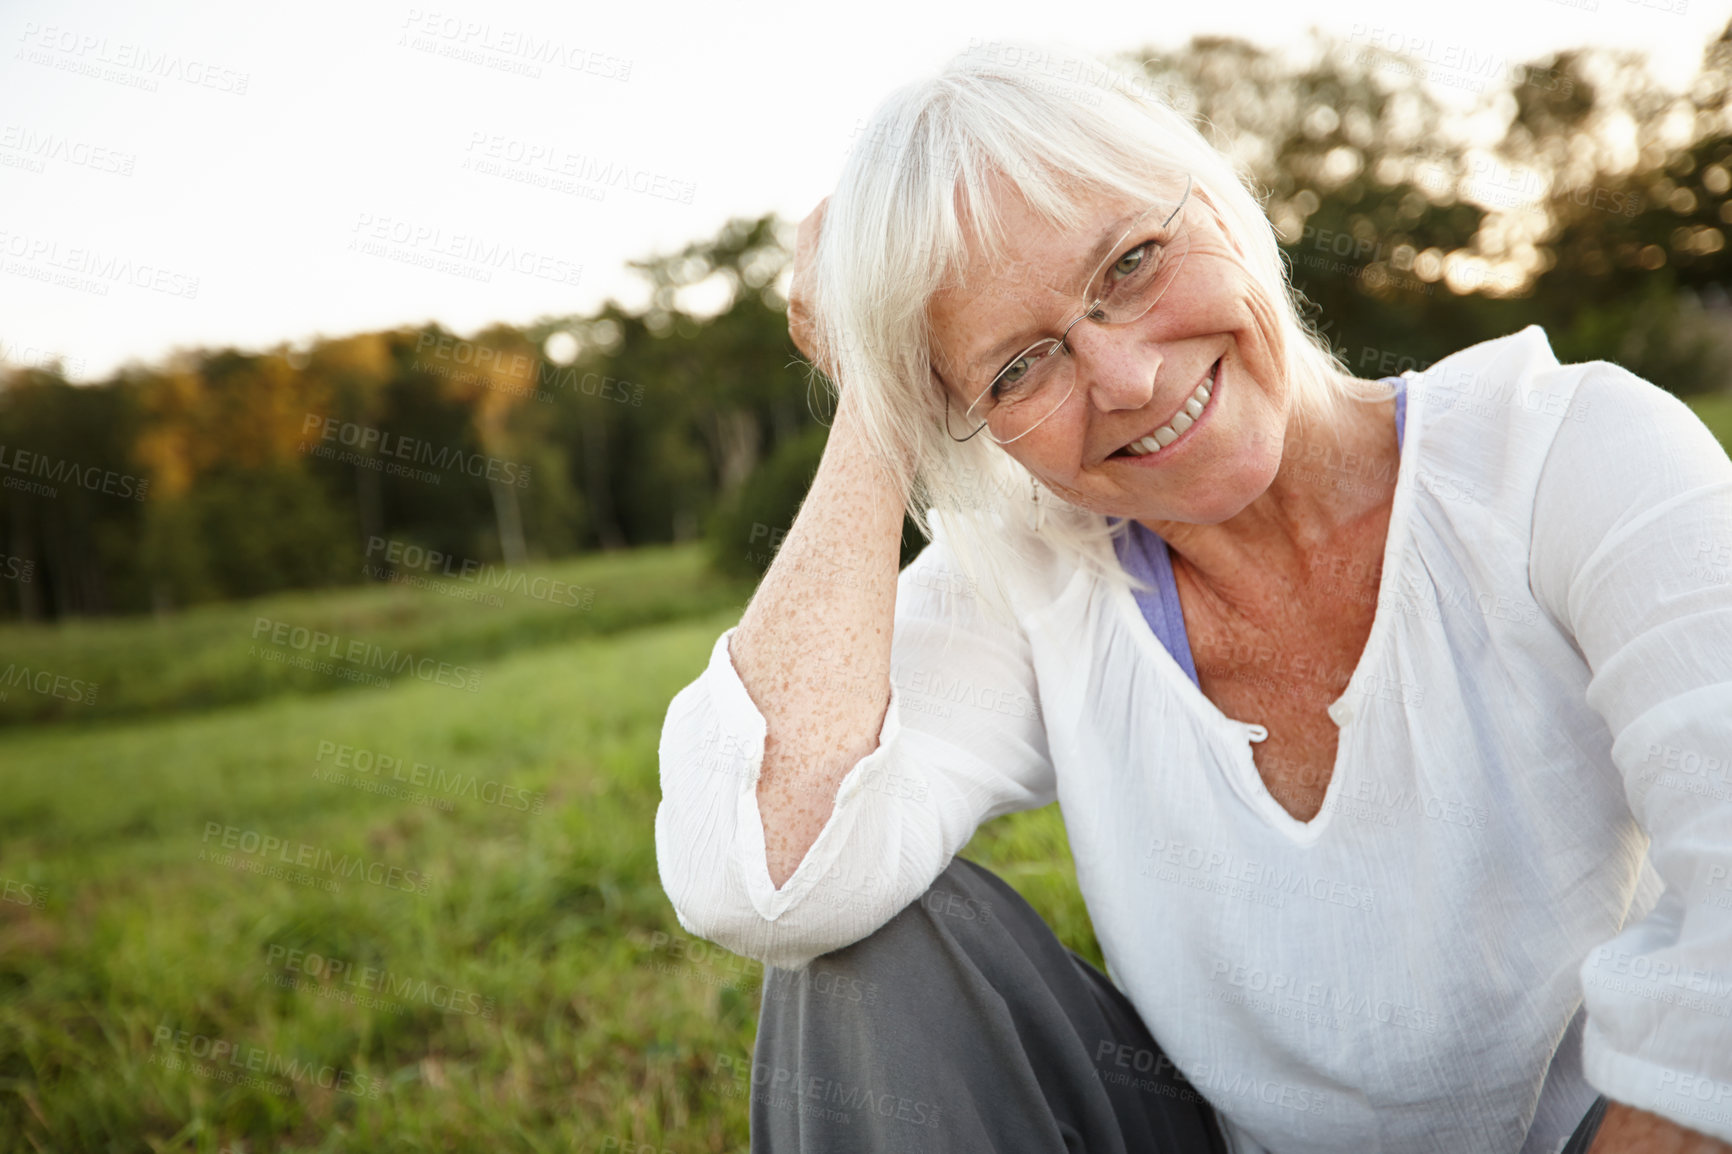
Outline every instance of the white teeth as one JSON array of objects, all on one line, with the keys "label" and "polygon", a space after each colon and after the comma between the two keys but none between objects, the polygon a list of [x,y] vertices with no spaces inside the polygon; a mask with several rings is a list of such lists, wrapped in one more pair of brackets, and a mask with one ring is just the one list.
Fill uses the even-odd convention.
[{"label": "white teeth", "polygon": [[1173,442],[1195,422],[1211,399],[1213,375],[1199,384],[1170,423],[1156,430],[1151,434],[1124,447],[1126,453],[1139,456],[1158,451]]}]

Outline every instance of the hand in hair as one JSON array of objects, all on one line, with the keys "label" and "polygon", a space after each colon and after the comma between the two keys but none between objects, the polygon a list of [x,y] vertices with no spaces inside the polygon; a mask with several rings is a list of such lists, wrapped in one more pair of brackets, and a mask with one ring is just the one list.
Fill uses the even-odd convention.
[{"label": "hand in hair", "polygon": [[835,377],[820,346],[810,295],[810,289],[822,220],[828,201],[826,196],[798,226],[787,312],[790,333],[797,350],[828,376]]}]

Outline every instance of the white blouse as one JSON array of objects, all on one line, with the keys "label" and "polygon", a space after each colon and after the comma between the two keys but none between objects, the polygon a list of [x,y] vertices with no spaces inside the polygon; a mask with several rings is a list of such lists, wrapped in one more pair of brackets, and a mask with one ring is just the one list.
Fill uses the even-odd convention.
[{"label": "white blouse", "polygon": [[[787,969],[865,937],[918,897],[986,819],[1059,800],[1084,897],[1111,974],[1173,1062],[1218,1111],[1236,1152],[1557,1151],[1599,1093],[1732,1142],[1732,462],[1685,404],[1610,363],[1559,366],[1541,329],[1533,326],[1407,374],[1406,424],[1373,627],[1348,689],[1330,708],[1341,736],[1322,811],[1298,822],[1267,793],[1250,754],[1263,728],[1222,714],[1155,638],[1131,596],[1052,556],[1015,574],[1016,630],[990,622],[962,586],[942,531],[897,580],[890,701],[876,748],[846,775],[822,834],[780,891],[771,884],[756,793],[766,724],[735,672],[723,632],[703,673],[672,700],[662,734],[656,844],[662,883],[687,931]],[[1350,480],[1352,461],[1317,464]]]}]

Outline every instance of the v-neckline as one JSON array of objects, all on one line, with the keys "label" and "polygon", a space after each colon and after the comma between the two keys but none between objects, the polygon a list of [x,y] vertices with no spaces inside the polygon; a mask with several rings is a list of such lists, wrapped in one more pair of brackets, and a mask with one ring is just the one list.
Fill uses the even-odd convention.
[{"label": "v-neckline", "polygon": [[[1326,709],[1338,728],[1330,781],[1319,809],[1310,821],[1301,821],[1286,810],[1269,792],[1252,755],[1251,744],[1267,738],[1264,726],[1231,718],[1202,691],[1193,661],[1171,567],[1170,549],[1162,538],[1135,521],[1127,532],[1134,534],[1140,529],[1149,541],[1145,554],[1154,573],[1162,579],[1161,601],[1164,621],[1174,633],[1177,655],[1166,647],[1148,620],[1138,596],[1123,586],[1113,591],[1121,612],[1134,619],[1133,635],[1157,653],[1154,663],[1179,685],[1178,692],[1216,733],[1232,733],[1232,768],[1227,779],[1243,802],[1296,845],[1312,845],[1329,825],[1334,808],[1330,803],[1341,782],[1346,730],[1358,716],[1351,702],[1365,670],[1390,632],[1391,587],[1398,578],[1396,560],[1405,544],[1410,524],[1415,453],[1408,451],[1411,417],[1404,379],[1397,378],[1398,467],[1382,557],[1377,602],[1370,631],[1344,691]],[[1131,548],[1141,547],[1134,535],[1128,543]]]}]

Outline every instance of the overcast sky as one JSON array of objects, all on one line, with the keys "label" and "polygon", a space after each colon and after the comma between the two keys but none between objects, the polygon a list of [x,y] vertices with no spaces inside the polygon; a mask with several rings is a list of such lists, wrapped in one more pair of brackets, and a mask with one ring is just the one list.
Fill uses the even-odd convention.
[{"label": "overcast sky", "polygon": [[1489,52],[1514,64],[1561,47],[1599,43],[1649,51],[1658,75],[1680,84],[1697,69],[1703,45],[1727,23],[1732,0],[1454,0],[1447,4],[1370,0],[1216,0],[1208,4],[963,2],[777,3],[746,1],[410,4],[345,1],[271,5],[180,0],[151,4],[0,2],[0,357],[17,364],[60,355],[74,380],[100,378],[129,358],[156,362],[178,344],[252,347],[434,320],[465,334],[487,323],[590,310],[610,296],[631,303],[639,294],[623,262],[710,235],[728,218],[775,211],[796,220],[831,188],[855,128],[887,91],[979,40],[1056,37],[1102,54],[1147,46],[1171,50],[1198,33],[1236,34],[1267,44],[1299,43],[1310,24],[1362,44],[1407,45],[1437,63]]}]

